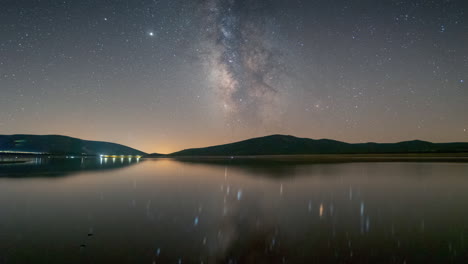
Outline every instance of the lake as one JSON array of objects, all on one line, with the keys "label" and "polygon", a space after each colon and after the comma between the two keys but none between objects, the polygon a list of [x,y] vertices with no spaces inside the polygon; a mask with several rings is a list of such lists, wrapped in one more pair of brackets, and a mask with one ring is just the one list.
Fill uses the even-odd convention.
[{"label": "lake", "polygon": [[123,158],[96,159],[92,158],[47,159],[35,158],[25,163],[0,165],[0,263],[262,263],[464,263],[468,257],[468,163],[398,162],[302,164],[269,162],[234,162],[230,160],[212,162],[180,161],[169,159],[140,160]]}]

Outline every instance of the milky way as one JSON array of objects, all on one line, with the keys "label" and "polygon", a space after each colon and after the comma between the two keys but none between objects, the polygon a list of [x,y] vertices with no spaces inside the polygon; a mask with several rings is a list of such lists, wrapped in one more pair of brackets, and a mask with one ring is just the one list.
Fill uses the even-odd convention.
[{"label": "milky way", "polygon": [[268,6],[262,1],[242,0],[238,1],[230,0],[212,0],[204,3],[207,14],[207,42],[210,49],[207,58],[207,64],[212,75],[213,86],[219,94],[223,107],[231,121],[240,122],[271,122],[276,114],[275,110],[280,96],[281,88],[277,84],[277,80],[285,75],[281,60],[280,51],[274,47],[274,43],[268,33],[274,25],[272,18],[264,14],[268,11]]},{"label": "milky way", "polygon": [[62,134],[86,139],[117,142],[148,152],[168,153],[188,148],[222,144],[270,134],[287,134],[311,138],[328,138],[350,142],[394,142],[415,139],[439,142],[468,141],[468,34],[468,0],[433,1],[421,0],[383,1],[315,0],[204,0],[60,1],[53,0],[26,1],[2,1],[0,12],[0,134]]}]

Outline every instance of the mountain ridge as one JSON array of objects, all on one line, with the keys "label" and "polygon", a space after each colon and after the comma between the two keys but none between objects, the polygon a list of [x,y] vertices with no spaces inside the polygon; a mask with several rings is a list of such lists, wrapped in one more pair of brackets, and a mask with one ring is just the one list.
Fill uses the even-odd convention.
[{"label": "mountain ridge", "polygon": [[[319,154],[360,154],[413,153],[439,153],[462,152],[468,152],[468,143],[462,142],[438,143],[434,143],[417,139],[392,143],[378,143],[374,142],[358,143],[350,143],[329,139],[318,139],[302,138],[289,135],[274,134],[268,136],[252,138],[227,144],[217,145],[201,148],[194,148],[186,149],[165,155],[168,157],[191,156],[237,156],[260,155],[296,155]],[[154,155],[149,153],[148,158]]]},{"label": "mountain ridge", "polygon": [[146,155],[147,153],[121,144],[103,141],[85,140],[73,137],[61,135],[43,135],[21,134],[14,134],[12,135],[0,135],[0,151],[5,152],[36,153],[58,155]]},{"label": "mountain ridge", "polygon": [[349,143],[326,138],[318,139],[303,138],[290,135],[276,134],[252,138],[230,143],[199,148],[190,148],[168,154],[153,153],[149,154],[144,152],[121,144],[103,141],[85,140],[68,136],[52,134],[48,135],[14,134],[12,135],[0,135],[0,153],[8,152],[13,153],[18,152],[34,154],[73,155],[139,155],[147,157],[170,157],[193,156],[243,156],[266,155],[297,155],[320,154],[391,154],[420,153],[468,153],[468,143],[463,142],[435,143],[417,139],[392,143],[378,143],[374,142],[358,143]]}]

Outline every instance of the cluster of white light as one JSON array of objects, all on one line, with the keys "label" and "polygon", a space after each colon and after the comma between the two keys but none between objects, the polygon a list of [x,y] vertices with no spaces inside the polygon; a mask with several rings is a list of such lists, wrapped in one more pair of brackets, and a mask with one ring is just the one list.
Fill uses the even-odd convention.
[{"label": "cluster of white light", "polygon": [[132,156],[134,155],[113,155],[99,154],[100,160],[100,164],[102,165],[104,160],[104,163],[107,164],[107,162],[108,158],[112,158],[112,163],[115,163],[116,159],[116,158],[120,157],[120,162],[123,164],[125,156],[127,158],[130,163],[134,157],[138,163],[139,161],[142,156],[138,155]]},{"label": "cluster of white light", "polygon": [[141,158],[143,156],[137,155],[118,155],[114,154],[110,155],[104,154],[99,154],[99,157],[102,158],[116,158],[118,157],[123,158],[127,157],[125,158],[133,158],[133,157],[137,158]]}]

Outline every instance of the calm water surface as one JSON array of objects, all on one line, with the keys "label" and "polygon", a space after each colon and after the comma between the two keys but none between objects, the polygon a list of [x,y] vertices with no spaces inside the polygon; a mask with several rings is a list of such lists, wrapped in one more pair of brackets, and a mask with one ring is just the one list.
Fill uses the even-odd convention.
[{"label": "calm water surface", "polygon": [[143,160],[107,159],[36,159],[24,164],[0,165],[0,263],[342,263],[468,263],[468,164],[458,163],[352,163],[330,164],[248,164],[227,162],[209,163],[184,162],[166,159]]}]

